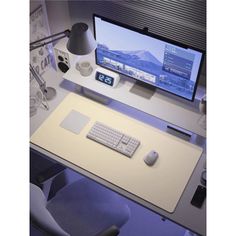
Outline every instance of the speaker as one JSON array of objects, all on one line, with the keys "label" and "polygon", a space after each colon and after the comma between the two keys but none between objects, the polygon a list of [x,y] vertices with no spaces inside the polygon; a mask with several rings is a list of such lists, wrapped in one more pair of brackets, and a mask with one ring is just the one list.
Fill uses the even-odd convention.
[{"label": "speaker", "polygon": [[75,63],[76,59],[79,57],[71,53],[67,50],[66,45],[68,40],[67,38],[59,41],[54,47],[54,51],[56,66],[58,72],[62,72],[63,74],[67,72],[71,66]]}]

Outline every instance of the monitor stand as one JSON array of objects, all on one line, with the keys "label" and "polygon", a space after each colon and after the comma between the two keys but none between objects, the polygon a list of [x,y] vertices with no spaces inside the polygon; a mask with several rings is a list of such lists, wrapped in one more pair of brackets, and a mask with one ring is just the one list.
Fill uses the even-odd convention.
[{"label": "monitor stand", "polygon": [[145,98],[148,99],[150,99],[153,95],[155,93],[156,89],[155,87],[146,83],[140,81],[136,81],[132,88],[129,90],[130,92]]}]

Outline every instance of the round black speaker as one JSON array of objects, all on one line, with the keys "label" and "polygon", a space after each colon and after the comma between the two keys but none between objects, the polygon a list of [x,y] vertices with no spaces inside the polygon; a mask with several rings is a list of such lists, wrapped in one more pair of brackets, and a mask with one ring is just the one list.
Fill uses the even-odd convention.
[{"label": "round black speaker", "polygon": [[61,62],[58,63],[58,68],[64,73],[68,71],[69,69],[69,68],[65,63]]},{"label": "round black speaker", "polygon": [[64,61],[63,57],[62,56],[58,56],[59,61]]}]

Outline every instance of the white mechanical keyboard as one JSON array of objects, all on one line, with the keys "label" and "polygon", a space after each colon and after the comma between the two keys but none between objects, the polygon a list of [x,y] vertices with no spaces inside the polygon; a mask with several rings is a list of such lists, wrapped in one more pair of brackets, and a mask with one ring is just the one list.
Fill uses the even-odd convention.
[{"label": "white mechanical keyboard", "polygon": [[114,129],[103,124],[99,122],[96,122],[93,126],[88,133],[86,137],[97,142],[106,146],[125,155],[129,157],[132,157],[137,148],[140,144],[140,141],[132,137]]}]

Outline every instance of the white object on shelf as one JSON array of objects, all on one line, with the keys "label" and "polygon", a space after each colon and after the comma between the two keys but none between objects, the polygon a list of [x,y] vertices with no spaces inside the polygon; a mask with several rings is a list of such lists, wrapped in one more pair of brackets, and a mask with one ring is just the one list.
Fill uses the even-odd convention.
[{"label": "white object on shelf", "polygon": [[80,61],[76,63],[76,68],[80,73],[82,76],[88,76],[92,73],[93,69],[89,61]]}]

